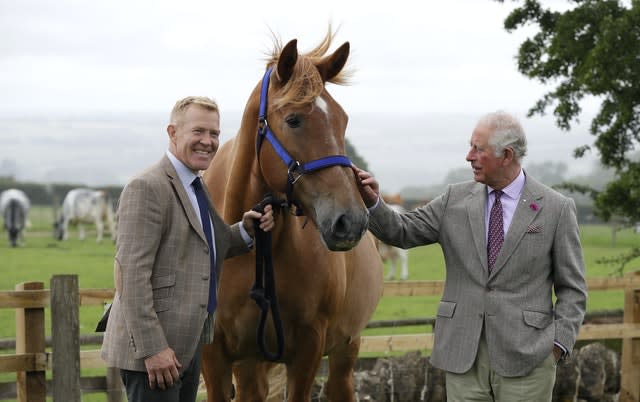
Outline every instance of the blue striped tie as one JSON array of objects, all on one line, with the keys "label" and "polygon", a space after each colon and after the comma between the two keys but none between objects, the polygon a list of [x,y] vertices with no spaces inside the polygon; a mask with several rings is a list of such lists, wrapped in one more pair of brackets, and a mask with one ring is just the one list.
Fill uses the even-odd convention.
[{"label": "blue striped tie", "polygon": [[201,183],[200,177],[196,177],[192,182],[197,200],[204,233],[209,247],[210,265],[210,275],[209,298],[207,308],[208,312],[213,312],[217,306],[216,289],[215,253],[214,255],[213,242],[209,212],[207,199]]}]

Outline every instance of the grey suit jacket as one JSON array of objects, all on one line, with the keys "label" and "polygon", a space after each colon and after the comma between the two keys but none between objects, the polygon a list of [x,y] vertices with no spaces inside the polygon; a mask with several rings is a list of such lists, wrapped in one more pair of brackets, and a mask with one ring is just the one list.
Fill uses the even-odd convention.
[{"label": "grey suit jacket", "polygon": [[[144,359],[168,347],[174,350],[183,369],[187,368],[199,343],[207,313],[210,272],[209,250],[199,217],[189,200],[188,196],[171,162],[165,155],[160,162],[141,173],[124,188],[119,201],[118,216],[119,220],[114,271],[116,291],[102,347],[102,357],[111,366],[130,370],[145,371]],[[219,280],[223,259],[249,251],[237,225],[229,226],[218,216],[208,196],[215,234],[217,275]]]},{"label": "grey suit jacket", "polygon": [[[572,351],[585,311],[587,294],[582,253],[574,201],[527,176],[525,186],[499,255],[490,276],[487,267],[487,249],[485,237],[485,208],[487,193],[485,185],[472,181],[449,186],[446,192],[423,207],[401,214],[395,212],[382,202],[371,214],[370,229],[380,240],[395,246],[406,248],[440,242],[446,262],[446,281],[435,324],[435,344],[430,361],[437,367],[455,373],[464,373],[470,369],[475,359],[483,326],[488,344],[492,368],[500,375],[509,377],[526,375],[552,353],[554,339]],[[552,296],[553,290],[558,298],[554,304]]]}]

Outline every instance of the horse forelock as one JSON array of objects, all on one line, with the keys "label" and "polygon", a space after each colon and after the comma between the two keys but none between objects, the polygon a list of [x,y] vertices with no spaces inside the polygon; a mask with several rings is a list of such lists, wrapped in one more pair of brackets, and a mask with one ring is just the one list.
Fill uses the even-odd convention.
[{"label": "horse forelock", "polygon": [[[330,29],[321,42],[315,48],[308,52],[299,54],[292,76],[283,87],[274,94],[272,106],[276,110],[288,105],[299,106],[312,103],[324,90],[324,82],[316,66],[324,59],[333,41],[334,35]],[[278,63],[283,46],[280,40],[274,37],[274,47],[270,56],[267,62],[267,67],[275,67]],[[339,85],[347,85],[350,74],[343,70],[330,80],[331,83]]]}]

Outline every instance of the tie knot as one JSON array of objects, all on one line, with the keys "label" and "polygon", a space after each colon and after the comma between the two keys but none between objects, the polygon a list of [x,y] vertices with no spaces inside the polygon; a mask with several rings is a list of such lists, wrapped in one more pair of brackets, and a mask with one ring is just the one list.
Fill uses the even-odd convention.
[{"label": "tie knot", "polygon": [[493,193],[494,193],[495,201],[499,201],[501,196],[504,194],[502,190],[494,190]]},{"label": "tie knot", "polygon": [[193,183],[191,183],[194,188],[198,190],[202,188],[201,180],[199,176],[196,176],[192,182]]}]

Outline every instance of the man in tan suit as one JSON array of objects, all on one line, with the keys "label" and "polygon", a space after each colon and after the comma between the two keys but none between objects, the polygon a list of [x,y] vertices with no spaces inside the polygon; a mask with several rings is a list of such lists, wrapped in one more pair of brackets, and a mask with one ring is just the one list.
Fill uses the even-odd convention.
[{"label": "man in tan suit", "polygon": [[175,103],[167,130],[169,137],[169,150],[160,161],[132,179],[124,189],[120,198],[118,212],[119,220],[114,271],[116,291],[107,326],[102,348],[102,356],[110,366],[119,368],[130,402],[156,401],[171,402],[195,401],[200,376],[200,343],[211,342],[218,282],[224,259],[251,250],[253,233],[253,219],[259,219],[262,230],[271,230],[274,224],[272,210],[268,206],[263,214],[253,211],[246,211],[241,222],[228,226],[216,213],[206,189],[200,183],[197,174],[208,167],[219,146],[219,111],[215,101],[204,97],[188,97]]},{"label": "man in tan suit", "polygon": [[353,167],[361,182],[361,194],[371,212],[370,230],[383,242],[399,247],[407,248],[438,242],[442,248],[446,263],[446,282],[435,323],[435,342],[431,358],[433,365],[446,371],[447,400],[451,402],[488,401],[511,402],[523,401],[532,402],[551,401],[557,361],[571,352],[585,313],[587,292],[575,205],[573,201],[538,182],[524,172],[520,163],[526,152],[526,138],[518,120],[503,112],[496,112],[481,118],[472,134],[467,160],[471,165],[475,180],[449,186],[445,193],[426,205],[408,212],[398,213],[389,208],[379,196],[379,184],[369,173]]}]

